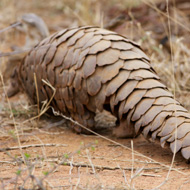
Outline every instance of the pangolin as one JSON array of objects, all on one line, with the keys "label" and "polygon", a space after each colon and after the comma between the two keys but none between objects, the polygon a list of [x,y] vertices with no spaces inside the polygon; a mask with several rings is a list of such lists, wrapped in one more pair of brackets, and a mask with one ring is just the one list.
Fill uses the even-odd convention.
[{"label": "pangolin", "polygon": [[22,15],[21,19],[17,22],[18,26],[16,26],[17,31],[22,31],[25,35],[25,42],[24,46],[20,47],[14,46],[11,48],[18,52],[18,54],[13,54],[9,56],[8,60],[5,65],[0,64],[0,69],[2,72],[5,81],[9,79],[9,78],[13,78],[13,81],[12,79],[10,85],[8,88],[7,94],[9,97],[15,95],[18,91],[19,90],[18,85],[18,81],[14,81],[14,78],[16,74],[15,71],[15,67],[20,63],[24,56],[26,51],[31,48],[33,47],[39,42],[46,37],[49,36],[49,31],[45,23],[42,19],[42,18],[33,13],[29,13]]},{"label": "pangolin", "polygon": [[[135,137],[142,133],[145,138],[159,139],[162,146],[169,144],[172,152],[176,152],[180,151],[185,159],[190,159],[190,115],[186,109],[177,101],[162,82],[151,65],[148,57],[136,43],[114,32],[97,27],[89,26],[61,30],[46,38],[33,48],[22,61],[19,67],[18,72],[19,80],[23,89],[34,103],[37,103],[37,95],[38,93],[40,103],[51,98],[54,92],[47,84],[43,83],[42,79],[47,81],[57,90],[50,106],[62,113],[71,117],[78,122],[93,130],[95,129],[95,124],[94,119],[96,110],[101,111],[105,109],[117,117],[117,126],[112,133],[118,137]],[[84,132],[84,130],[75,126],[76,132]],[[37,93],[34,79],[34,72],[37,80]]]}]

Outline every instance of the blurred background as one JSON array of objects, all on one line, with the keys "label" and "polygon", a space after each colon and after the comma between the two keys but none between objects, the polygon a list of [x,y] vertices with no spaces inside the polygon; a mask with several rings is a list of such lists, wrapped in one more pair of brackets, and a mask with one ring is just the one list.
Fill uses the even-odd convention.
[{"label": "blurred background", "polygon": [[[86,25],[94,25],[114,31],[138,43],[141,47],[151,59],[151,63],[161,79],[175,95],[176,99],[180,101],[189,111],[190,109],[190,34],[190,0],[0,0],[0,130],[0,149],[3,147],[8,148],[13,147],[9,155],[4,151],[0,151],[0,189],[17,189],[18,184],[25,186],[31,187],[34,179],[43,179],[51,169],[53,165],[57,165],[64,157],[73,152],[77,152],[74,158],[75,163],[82,162],[92,165],[89,161],[89,152],[85,151],[81,154],[77,151],[83,144],[85,145],[95,140],[95,137],[75,134],[63,127],[63,123],[54,122],[47,117],[34,120],[38,114],[36,107],[32,107],[22,92],[11,98],[7,98],[6,91],[9,87],[9,79],[14,76],[14,69],[20,62],[26,52],[42,39],[51,34],[65,28]],[[43,182],[51,189],[62,189],[66,186],[73,190],[73,184],[78,184],[78,179],[82,185],[88,187],[80,189],[92,189],[92,185],[118,186],[125,185],[124,180],[124,171],[121,167],[127,167],[125,179],[130,179],[134,160],[136,169],[135,178],[141,176],[135,182],[138,189],[159,189],[155,187],[165,180],[165,189],[190,189],[189,184],[189,166],[185,165],[184,160],[179,157],[174,163],[177,170],[172,172],[172,177],[168,181],[168,168],[158,165],[158,161],[167,165],[171,163],[172,154],[168,153],[167,149],[162,149],[157,146],[153,145],[141,138],[134,139],[134,150],[140,152],[144,155],[157,160],[155,163],[147,161],[147,157],[138,157],[135,154],[135,161],[132,157],[132,152],[97,137],[99,143],[95,151],[91,149],[93,163],[97,164],[98,175],[91,170],[89,166],[85,167],[81,167],[78,165],[72,169],[71,164],[60,166],[57,170],[52,172],[50,177]],[[19,148],[15,150],[15,146],[17,146],[17,132],[20,136],[20,141],[18,140],[22,145],[33,145],[42,144],[44,148],[36,147],[28,147],[21,152]],[[120,143],[131,147],[131,139],[120,139]],[[20,162],[23,152],[28,162],[25,164]],[[109,169],[99,169],[99,165],[112,167]],[[138,174],[143,170],[144,176]],[[44,147],[43,143],[47,143],[48,147]],[[60,147],[61,143],[66,146]],[[34,174],[27,178],[30,173]],[[103,189],[102,187],[93,189]],[[80,172],[85,175],[79,175]],[[29,167],[31,163],[33,167]],[[134,183],[132,180],[130,185]],[[187,178],[184,178],[184,173]],[[114,169],[116,166],[118,170]]]}]

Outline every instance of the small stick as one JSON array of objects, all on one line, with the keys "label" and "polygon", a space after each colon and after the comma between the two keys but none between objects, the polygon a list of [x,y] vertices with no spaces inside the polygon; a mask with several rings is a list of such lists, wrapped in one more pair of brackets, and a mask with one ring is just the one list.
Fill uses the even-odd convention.
[{"label": "small stick", "polygon": [[16,27],[22,24],[21,22],[17,22],[13,24],[12,24],[9,26],[1,30],[0,29],[0,34],[8,30]]},{"label": "small stick", "polygon": [[156,177],[161,177],[161,175],[149,174],[142,173],[141,176]]},{"label": "small stick", "polygon": [[11,52],[0,53],[0,58],[3,57],[7,57],[8,56],[20,54],[28,52],[32,49],[30,48],[25,48],[27,49],[19,50],[18,50]]},{"label": "small stick", "polygon": [[[125,170],[131,171],[135,169],[135,170],[139,168],[124,167],[122,169],[120,166],[112,167],[107,166],[93,165],[93,168],[91,164],[79,163],[72,163],[72,166],[75,167],[87,167],[96,169],[105,170],[122,170],[120,169]],[[164,169],[161,167],[154,167],[152,168],[143,168],[143,170],[150,171],[160,169]],[[65,163],[61,163],[61,165],[70,166],[70,163],[68,162],[63,162]]]},{"label": "small stick", "polygon": [[24,149],[32,147],[42,147],[46,146],[44,147],[58,146],[62,146],[66,147],[69,145],[63,144],[57,144],[51,143],[53,144],[35,144],[22,146],[18,147],[20,146],[10,147],[9,147],[2,149],[0,149],[0,152],[8,151],[9,150],[13,150],[20,149],[20,148]]}]

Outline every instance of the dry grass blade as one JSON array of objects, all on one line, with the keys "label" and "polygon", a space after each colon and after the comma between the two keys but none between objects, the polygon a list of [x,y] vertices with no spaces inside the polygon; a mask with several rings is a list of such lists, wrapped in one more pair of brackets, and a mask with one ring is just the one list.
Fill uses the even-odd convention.
[{"label": "dry grass blade", "polygon": [[[170,38],[169,39],[171,51],[171,61],[173,69],[172,78],[173,76],[173,80],[175,83],[175,75],[174,66],[175,68],[174,61],[174,57],[173,46],[171,36],[171,26],[169,14],[169,4],[168,0],[166,0],[167,4],[167,8],[168,22],[169,34]],[[169,178],[169,176],[174,163],[175,158],[176,154],[176,142],[175,140],[175,145],[173,146],[175,146],[173,155],[172,160],[170,167],[170,168],[166,177],[166,182]],[[177,139],[177,122],[175,125],[175,139]],[[174,89],[174,100],[176,96],[175,88]],[[175,109],[175,115],[176,113],[176,108]],[[176,103],[175,102],[175,107],[176,107]]]},{"label": "dry grass blade", "polygon": [[[174,58],[173,45],[171,37],[172,36],[171,29],[171,24],[170,20],[174,21],[175,22],[183,27],[188,31],[190,32],[190,29],[185,26],[184,25],[180,23],[176,20],[171,17],[170,18],[169,9],[169,2],[170,1],[166,0],[166,9],[167,13],[166,15],[168,19],[168,24],[169,36],[169,40],[171,55],[172,72],[172,77],[174,84],[175,82],[175,70],[174,72],[175,67],[174,62]],[[169,179],[169,177],[173,167],[176,154],[176,149],[177,143],[176,138],[177,140],[177,122],[175,125],[175,138],[174,151],[172,159],[167,175],[165,179],[161,184],[154,188],[155,189],[160,189],[160,187],[161,187],[165,184],[166,184]],[[174,100],[176,96],[176,90],[174,85],[173,93],[174,95]],[[175,112],[175,116],[176,114],[176,109],[174,110]],[[175,106],[176,108],[176,104],[175,102]],[[160,12],[160,13],[164,14],[161,12]]]},{"label": "dry grass blade", "polygon": [[10,102],[6,92],[5,85],[2,74],[0,72],[0,76],[3,87],[4,93],[6,97],[8,104],[11,114],[10,117],[12,118],[16,134],[17,140],[19,147],[21,155],[23,158],[24,160],[23,152],[21,147],[21,143],[19,134],[17,125],[15,120],[14,115],[12,111],[11,103]]},{"label": "dry grass blade", "polygon": [[[39,99],[38,86],[36,77],[36,73],[34,73],[34,79],[36,91],[37,100],[38,114],[39,115],[40,115],[40,106],[39,103],[40,105]],[[37,118],[39,119],[41,117]]]},{"label": "dry grass blade", "polygon": [[43,106],[42,105],[41,111],[40,115],[41,113],[41,115],[45,113],[49,108],[49,106],[55,95],[56,91],[56,89],[51,85],[49,81],[45,81],[43,78],[42,81],[43,82],[50,87],[53,91],[53,93],[50,99],[47,103],[46,105],[45,103],[45,107]]},{"label": "dry grass blade", "polygon": [[[189,28],[179,21],[169,15],[167,11],[167,13],[165,13],[157,8],[155,5],[156,4],[149,3],[149,2],[145,0],[141,0],[142,2],[150,7],[160,14],[168,18],[168,20],[170,20],[174,22],[178,25],[184,28],[186,31],[190,32],[190,28]],[[167,3],[166,4],[168,5],[168,0],[166,0]]]},{"label": "dry grass blade", "polygon": [[56,89],[51,85],[49,81],[44,81],[46,80],[42,79],[43,82],[50,87],[53,91],[53,93],[49,101],[45,100],[47,101],[44,101],[40,111],[38,115],[33,117],[29,119],[24,121],[23,124],[28,122],[29,121],[35,120],[36,119],[43,115],[50,107],[49,106],[51,102],[55,95],[56,91]]}]

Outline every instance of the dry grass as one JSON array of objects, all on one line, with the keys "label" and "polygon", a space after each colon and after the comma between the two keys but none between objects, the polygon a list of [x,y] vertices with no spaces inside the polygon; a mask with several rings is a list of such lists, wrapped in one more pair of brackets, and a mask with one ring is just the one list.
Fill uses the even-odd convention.
[{"label": "dry grass", "polygon": [[[0,189],[84,189],[135,189],[140,176],[151,176],[159,179],[159,175],[146,173],[146,171],[154,171],[154,167],[147,167],[151,164],[158,165],[157,169],[166,170],[168,173],[155,189],[161,188],[169,181],[170,177],[169,173],[173,170],[183,176],[186,174],[180,170],[170,168],[170,164],[160,163],[151,158],[141,154],[133,149],[133,142],[131,148],[95,133],[95,135],[123,148],[131,151],[131,157],[126,161],[131,167],[118,166],[114,168],[110,166],[107,167],[93,163],[93,152],[95,147],[99,148],[98,143],[91,138],[91,142],[85,144],[81,143],[79,148],[67,152],[58,156],[50,157],[46,153],[46,147],[63,146],[65,144],[48,144],[44,142],[39,138],[38,134],[40,130],[44,130],[44,126],[50,125],[37,120],[48,109],[49,103],[44,105],[44,109],[40,111],[38,106],[38,114],[35,107],[30,107],[23,97],[18,101],[10,101],[7,97],[5,92],[7,87],[3,80],[2,74],[5,69],[7,58],[0,58],[0,74],[1,78],[0,83],[0,118],[1,124],[0,139],[9,139],[11,143],[16,145],[6,150],[7,144],[0,144],[3,148],[0,147],[0,151],[8,155],[7,160],[0,163],[4,164],[8,164],[9,167],[14,166],[16,169],[14,176],[9,179],[5,179],[0,175]],[[145,27],[133,17],[135,13],[129,11],[130,18],[131,20],[121,25],[118,31],[127,36],[137,41],[149,55],[152,61],[153,66],[169,89],[175,93],[177,98],[188,108],[190,108],[190,102],[188,97],[190,85],[190,69],[189,64],[190,58],[189,45],[186,41],[186,36],[172,35],[173,27],[179,28],[178,22],[183,23],[187,22],[187,18],[176,9],[175,14],[163,14],[154,9],[154,5],[150,4],[151,8],[160,20],[165,20],[164,26],[166,34],[169,35],[169,45],[161,45],[155,36],[154,32],[145,29],[150,27]],[[75,1],[67,0],[56,0],[58,1],[47,0],[45,6],[43,1],[31,1],[29,5],[10,0],[1,0],[0,5],[0,28],[4,28],[15,21],[25,11],[35,12],[42,16],[48,24],[52,32],[68,26],[93,24],[94,25],[104,26],[125,10],[139,5],[141,1],[110,0],[112,1],[88,0]],[[104,187],[100,176],[97,171],[102,169],[113,170],[121,170],[125,183],[117,187]],[[12,30],[0,35],[0,51],[10,51],[10,45],[21,45],[25,43],[20,40],[20,34]],[[64,165],[69,166],[69,178],[65,179],[67,185],[63,185],[49,182],[48,177],[54,175]],[[32,137],[37,139],[39,145],[31,145],[35,147],[39,146],[42,152],[41,156],[34,154],[30,151],[29,146],[22,146],[23,137]],[[83,179],[80,172],[82,167],[91,169],[89,173],[98,181],[94,186],[88,181],[81,186],[80,184]],[[84,164],[74,160],[79,156],[87,158]],[[17,149],[17,157],[8,151]],[[101,156],[103,160],[110,159],[105,156]],[[189,35],[189,31],[182,27],[185,32]],[[71,118],[63,117],[75,123]],[[53,132],[42,131],[53,135]],[[74,168],[77,168],[77,172],[73,172]],[[130,175],[125,173],[130,170]],[[76,175],[74,180],[72,173]],[[150,1],[143,1],[145,4]],[[171,16],[171,19],[165,18]],[[62,135],[59,130],[58,134]]]}]

